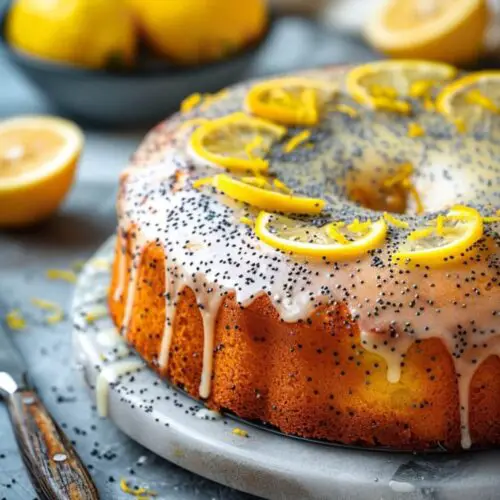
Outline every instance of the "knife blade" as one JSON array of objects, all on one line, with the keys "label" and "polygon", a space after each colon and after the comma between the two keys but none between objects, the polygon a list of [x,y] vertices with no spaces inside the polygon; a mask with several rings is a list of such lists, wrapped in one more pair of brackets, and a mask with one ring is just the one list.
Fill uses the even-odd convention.
[{"label": "knife blade", "polygon": [[[0,326],[0,373],[6,373],[12,378],[18,388],[24,388],[27,384],[26,378],[27,370],[25,362],[15,345],[1,325]],[[5,376],[0,379],[0,391],[10,392],[7,387],[2,387],[2,379],[4,380],[4,384],[8,382]]]},{"label": "knife blade", "polygon": [[96,488],[88,472],[71,443],[46,409],[35,390],[29,385],[26,365],[21,355],[0,323],[0,396],[6,404],[18,446],[34,487],[41,499],[48,500],[95,500],[99,498]]}]

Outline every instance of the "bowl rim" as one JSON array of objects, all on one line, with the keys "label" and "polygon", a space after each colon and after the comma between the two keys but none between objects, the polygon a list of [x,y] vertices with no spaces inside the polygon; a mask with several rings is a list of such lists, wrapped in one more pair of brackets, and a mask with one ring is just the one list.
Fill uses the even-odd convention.
[{"label": "bowl rim", "polygon": [[226,66],[254,55],[263,47],[269,38],[276,19],[272,11],[269,10],[267,24],[264,31],[260,37],[229,57],[211,62],[189,66],[171,66],[159,69],[122,69],[115,71],[108,69],[90,69],[70,64],[53,61],[32,55],[12,47],[5,38],[6,22],[10,9],[13,0],[7,0],[6,4],[0,8],[0,50],[4,51],[10,58],[46,71],[50,70],[57,73],[83,77],[98,76],[114,79],[135,78],[181,77],[196,74]]}]

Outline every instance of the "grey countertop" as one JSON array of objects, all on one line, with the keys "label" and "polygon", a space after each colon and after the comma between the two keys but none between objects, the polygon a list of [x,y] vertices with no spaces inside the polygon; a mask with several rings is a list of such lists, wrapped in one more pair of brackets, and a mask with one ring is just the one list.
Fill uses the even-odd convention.
[{"label": "grey countertop", "polygon": [[[0,322],[11,308],[19,308],[27,320],[27,328],[11,333],[30,366],[30,374],[47,406],[75,444],[83,460],[89,467],[103,499],[120,499],[133,498],[119,490],[119,480],[125,477],[131,484],[146,485],[157,491],[160,499],[244,499],[250,497],[191,474],[157,457],[126,437],[109,422],[98,418],[92,402],[85,390],[80,373],[74,369],[71,342],[71,318],[67,316],[63,322],[50,327],[46,325],[43,311],[37,310],[30,302],[30,298],[42,298],[56,302],[68,312],[71,304],[72,284],[47,279],[46,270],[51,268],[66,269],[80,259],[87,259],[115,229],[114,205],[117,176],[144,135],[145,130],[129,130],[125,131],[86,129],[86,145],[74,188],[58,215],[39,227],[23,232],[0,233]],[[330,63],[349,63],[372,59],[374,55],[357,40],[344,38],[316,25],[311,21],[289,18],[278,21],[270,39],[258,59],[254,74],[259,75]],[[0,499],[29,500],[36,497],[20,459],[4,408],[0,404]],[[16,115],[54,112],[33,89],[0,58],[0,118]]]}]

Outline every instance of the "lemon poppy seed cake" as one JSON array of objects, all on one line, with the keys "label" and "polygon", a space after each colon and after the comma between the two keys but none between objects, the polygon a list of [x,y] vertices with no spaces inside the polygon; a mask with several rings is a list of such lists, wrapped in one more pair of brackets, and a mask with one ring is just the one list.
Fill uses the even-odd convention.
[{"label": "lemon poppy seed cake", "polygon": [[498,215],[500,74],[495,72],[461,75],[451,66],[431,62],[395,60],[348,68],[331,68],[240,85],[215,95],[188,97],[179,113],[157,126],[148,136],[121,177],[118,204],[119,227],[109,300],[112,316],[121,333],[156,372],[210,407],[269,424],[288,434],[346,444],[401,449],[461,448],[493,446],[500,443],[500,392],[499,219]]}]

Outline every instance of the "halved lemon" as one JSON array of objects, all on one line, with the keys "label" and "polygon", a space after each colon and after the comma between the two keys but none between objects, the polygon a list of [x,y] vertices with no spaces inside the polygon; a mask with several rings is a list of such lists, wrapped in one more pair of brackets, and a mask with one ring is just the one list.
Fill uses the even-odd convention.
[{"label": "halved lemon", "polygon": [[281,124],[293,126],[309,126],[316,125],[319,121],[322,107],[325,102],[334,95],[338,87],[327,81],[301,77],[289,77],[278,79],[268,80],[255,84],[248,92],[245,99],[245,105],[248,111],[257,116],[268,119]]},{"label": "halved lemon", "polygon": [[263,211],[257,217],[254,228],[256,234],[262,241],[275,248],[289,253],[314,257],[322,257],[333,258],[338,260],[347,259],[361,255],[372,249],[379,247],[384,242],[388,227],[383,219],[373,222],[369,221],[365,222],[354,221],[350,224],[338,223],[330,223],[321,227],[312,226],[309,222],[290,218]]},{"label": "halved lemon", "polygon": [[287,186],[279,182],[268,181],[262,177],[244,177],[239,180],[224,174],[214,176],[211,184],[228,196],[234,199],[264,210],[302,214],[317,214],[321,212],[325,205],[325,201],[321,199],[297,196],[293,195]]},{"label": "halved lemon", "polygon": [[45,116],[27,116],[0,121],[0,227],[19,227],[40,221],[53,213],[63,200],[72,183],[76,166],[83,144],[83,133],[74,123],[58,118]]},{"label": "halved lemon", "polygon": [[402,264],[406,263],[432,265],[443,265],[461,255],[483,235],[483,222],[481,214],[471,207],[455,206],[444,216],[439,216],[427,225],[410,233],[405,242],[392,256],[392,261]]},{"label": "halved lemon", "polygon": [[395,60],[389,61],[383,60],[358,66],[349,71],[346,78],[346,86],[349,93],[360,103],[376,109],[383,109],[403,113],[407,113],[411,111],[410,105],[405,99],[410,97],[415,98],[426,96],[432,87],[454,77],[457,70],[452,66],[446,64],[420,60]]},{"label": "halved lemon", "polygon": [[388,0],[382,4],[380,8],[371,18],[365,29],[366,38],[378,50],[392,57],[415,58],[423,58],[456,64],[461,64],[475,60],[480,53],[489,16],[486,0]]},{"label": "halved lemon", "polygon": [[263,158],[275,142],[280,140],[286,133],[287,129],[263,119],[249,116],[241,112],[237,112],[202,124],[190,135],[189,146],[190,153],[196,160],[211,166],[226,168],[230,170],[261,172],[268,169],[268,161]]},{"label": "halved lemon", "polygon": [[465,124],[471,124],[480,120],[490,113],[500,114],[500,71],[482,71],[467,75],[457,80],[443,88],[436,100],[436,104],[437,110],[447,116],[453,121],[459,121]]}]

